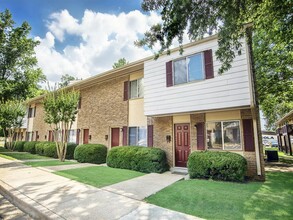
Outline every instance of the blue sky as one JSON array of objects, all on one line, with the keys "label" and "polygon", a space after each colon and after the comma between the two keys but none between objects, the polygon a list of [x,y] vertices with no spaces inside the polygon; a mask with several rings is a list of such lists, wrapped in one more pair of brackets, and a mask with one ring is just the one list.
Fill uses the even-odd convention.
[{"label": "blue sky", "polygon": [[9,9],[17,26],[20,25],[23,21],[27,21],[31,25],[32,29],[30,37],[40,41],[40,45],[35,50],[38,61],[38,65],[41,67],[49,82],[55,82],[59,81],[62,75],[67,74],[83,79],[111,69],[114,62],[123,57],[130,62],[148,56],[153,55],[151,51],[135,47],[133,42],[142,37],[145,32],[154,24],[160,22],[160,16],[156,13],[146,13],[141,11],[141,1],[135,0],[1,0],[0,7],[0,12]]},{"label": "blue sky", "polygon": [[[127,13],[134,10],[141,10],[141,1],[137,0],[1,0],[0,11],[4,11],[5,9],[9,9],[13,16],[13,18],[16,23],[16,25],[20,25],[23,21],[27,21],[32,27],[31,35],[32,37],[39,36],[44,36],[47,31],[46,25],[49,17],[52,13],[64,10],[65,9],[69,11],[72,16],[78,19],[82,18],[86,9],[98,12],[110,14],[118,14],[122,12]],[[62,46],[65,46],[66,43],[78,43],[78,39],[69,36],[67,40],[61,43],[59,41],[58,49],[62,49]]]}]

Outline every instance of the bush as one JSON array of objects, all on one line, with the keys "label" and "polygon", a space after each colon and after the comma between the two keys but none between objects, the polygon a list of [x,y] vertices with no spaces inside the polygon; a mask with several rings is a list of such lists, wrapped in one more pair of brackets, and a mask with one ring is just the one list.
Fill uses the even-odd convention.
[{"label": "bush", "polygon": [[29,141],[31,142],[26,142],[24,145],[23,151],[28,152],[32,154],[35,154],[36,152],[35,145],[39,142],[35,141]]},{"label": "bush", "polygon": [[74,159],[74,152],[77,146],[77,144],[73,143],[68,143],[67,147],[66,158],[67,159]]},{"label": "bush", "polygon": [[74,152],[74,160],[75,158],[78,162],[85,163],[85,162],[90,163],[101,164],[106,162],[107,152],[107,147],[103,145],[99,144],[85,144],[77,146]]},{"label": "bush", "polygon": [[169,168],[167,161],[165,152],[158,148],[151,148],[136,146],[124,146],[122,147],[116,147],[111,149],[107,157],[107,165],[111,167],[117,168],[128,169],[148,173],[154,172],[157,173],[161,173],[167,171]]},{"label": "bush", "polygon": [[44,144],[44,156],[56,158],[58,158],[56,146],[55,142],[48,142]]},{"label": "bush", "polygon": [[247,162],[245,158],[238,154],[229,152],[219,152],[206,151],[202,152],[194,152],[189,155],[188,162],[188,171],[191,178],[209,178],[217,180],[234,181],[243,181],[247,167]]},{"label": "bush", "polygon": [[44,155],[44,146],[45,142],[40,142],[35,144],[35,148],[36,154],[40,155]]},{"label": "bush", "polygon": [[15,142],[15,144],[14,151],[23,152],[24,150],[24,144],[27,142],[25,141],[19,141]]}]

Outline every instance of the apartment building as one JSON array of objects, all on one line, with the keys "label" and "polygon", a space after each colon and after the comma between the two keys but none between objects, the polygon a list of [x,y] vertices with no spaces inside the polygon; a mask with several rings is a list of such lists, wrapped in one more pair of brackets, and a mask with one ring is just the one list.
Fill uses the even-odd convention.
[{"label": "apartment building", "polygon": [[[158,147],[165,150],[170,167],[186,167],[188,156],[192,151],[200,150],[223,151],[231,151],[242,155],[248,160],[248,175],[263,178],[264,172],[262,146],[258,145],[260,136],[257,131],[259,121],[254,92],[249,53],[247,46],[244,41],[241,55],[236,56],[231,69],[223,74],[218,73],[221,64],[216,60],[215,53],[217,47],[217,36],[212,36],[202,40],[188,44],[184,46],[184,52],[181,56],[178,48],[171,51],[171,55],[163,55],[156,60],[151,57],[128,64],[118,69],[114,69],[68,86],[68,90],[72,88],[80,91],[81,97],[77,119],[70,133],[70,141],[78,143],[98,143],[106,145],[110,149],[115,146],[136,145],[148,147]],[[42,96],[30,99],[29,104],[33,117],[28,119],[27,140],[52,141],[52,129],[44,123],[44,113],[42,105]]]}]

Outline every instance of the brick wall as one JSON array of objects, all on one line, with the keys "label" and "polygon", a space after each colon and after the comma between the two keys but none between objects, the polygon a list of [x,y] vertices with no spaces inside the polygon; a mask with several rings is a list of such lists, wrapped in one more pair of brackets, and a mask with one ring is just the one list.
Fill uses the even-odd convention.
[{"label": "brick wall", "polygon": [[198,114],[191,114],[190,116],[191,122],[190,133],[191,131],[190,135],[191,147],[191,152],[196,151],[197,149],[197,130],[195,126],[193,126],[200,122],[205,122],[205,115],[204,113],[200,113]]},{"label": "brick wall", "polygon": [[[172,168],[174,163],[173,156],[173,117],[171,116],[167,116],[169,117],[156,117],[152,120],[154,127],[154,133],[153,137],[154,141],[154,147],[158,147],[162,149],[166,152],[168,163]],[[171,137],[171,142],[167,144],[166,137],[168,135],[172,136]]]},{"label": "brick wall", "polygon": [[[116,79],[115,79],[81,90],[81,108],[79,109],[78,118],[77,128],[81,129],[80,142],[81,144],[83,140],[82,137],[82,129],[89,129],[89,133],[91,136],[91,140],[89,140],[89,143],[96,143],[103,144],[110,147],[111,143],[111,127],[117,127],[121,128],[128,125],[128,101],[123,101],[123,91],[124,81],[128,81],[128,77],[121,77]],[[123,133],[120,131],[120,145],[122,145],[122,137]],[[108,135],[108,140],[105,140],[105,135]]]},{"label": "brick wall", "polygon": [[33,125],[34,139],[35,141],[36,135],[36,131],[38,131],[39,138],[38,141],[46,141],[45,136],[46,135],[48,141],[48,131],[51,130],[49,125],[44,122],[45,114],[43,106],[43,104],[39,103],[37,104],[36,105],[36,113],[35,117],[33,121]]}]

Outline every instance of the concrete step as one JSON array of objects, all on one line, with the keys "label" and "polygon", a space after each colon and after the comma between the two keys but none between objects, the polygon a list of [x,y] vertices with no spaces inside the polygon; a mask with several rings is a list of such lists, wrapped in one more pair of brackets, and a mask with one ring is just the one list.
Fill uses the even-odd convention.
[{"label": "concrete step", "polygon": [[185,167],[173,167],[170,169],[171,173],[185,175],[189,174],[188,173],[188,169]]}]

